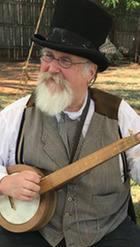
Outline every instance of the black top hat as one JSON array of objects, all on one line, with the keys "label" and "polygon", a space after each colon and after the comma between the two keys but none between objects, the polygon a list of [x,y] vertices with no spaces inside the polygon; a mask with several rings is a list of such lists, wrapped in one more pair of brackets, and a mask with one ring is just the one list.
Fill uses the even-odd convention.
[{"label": "black top hat", "polygon": [[32,40],[41,46],[50,48],[56,50],[80,56],[88,59],[97,64],[100,72],[105,70],[108,66],[108,62],[105,56],[99,51],[99,47],[104,43],[112,24],[112,19],[103,9],[92,2],[87,0],[57,0],[52,20],[50,32],[46,38],[38,34],[32,35]]}]

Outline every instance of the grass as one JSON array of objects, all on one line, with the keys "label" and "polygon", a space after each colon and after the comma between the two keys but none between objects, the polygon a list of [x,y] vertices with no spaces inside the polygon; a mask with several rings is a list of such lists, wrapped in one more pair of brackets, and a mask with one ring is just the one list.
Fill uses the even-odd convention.
[{"label": "grass", "polygon": [[140,65],[132,64],[133,65],[118,67],[113,67],[102,73],[98,75],[97,81],[95,85],[96,88],[102,89],[108,92],[118,96],[126,100],[135,110],[140,111]]},{"label": "grass", "polygon": [[0,109],[1,111],[4,106],[4,98],[0,93]]},{"label": "grass", "polygon": [[15,100],[17,99],[17,97],[13,97],[12,95],[12,97],[9,95],[3,96],[0,92],[0,111]]},{"label": "grass", "polygon": [[134,205],[136,216],[137,220],[137,224],[140,226],[140,186],[135,183],[134,181],[131,181],[131,192]]}]

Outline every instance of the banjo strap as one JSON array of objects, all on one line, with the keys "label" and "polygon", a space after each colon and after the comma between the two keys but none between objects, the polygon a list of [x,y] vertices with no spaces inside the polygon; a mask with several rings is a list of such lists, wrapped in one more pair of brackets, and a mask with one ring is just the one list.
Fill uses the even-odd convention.
[{"label": "banjo strap", "polygon": [[25,113],[27,108],[33,106],[34,104],[35,94],[32,94],[24,108],[23,114],[22,117],[20,126],[17,140],[16,147],[15,158],[16,164],[24,164],[23,159],[23,154],[24,138],[25,122]]}]

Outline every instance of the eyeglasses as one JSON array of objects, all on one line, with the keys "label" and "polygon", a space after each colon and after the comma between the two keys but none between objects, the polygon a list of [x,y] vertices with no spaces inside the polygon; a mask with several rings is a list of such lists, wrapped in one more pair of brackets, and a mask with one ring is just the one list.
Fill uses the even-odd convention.
[{"label": "eyeglasses", "polygon": [[67,69],[71,67],[72,65],[81,64],[85,64],[89,62],[87,61],[83,62],[79,63],[81,62],[72,62],[70,58],[64,56],[64,57],[59,58],[59,59],[54,57],[54,56],[51,52],[47,51],[42,51],[42,56],[41,56],[43,61],[47,62],[45,63],[50,63],[54,60],[58,61],[58,64],[63,68]]}]

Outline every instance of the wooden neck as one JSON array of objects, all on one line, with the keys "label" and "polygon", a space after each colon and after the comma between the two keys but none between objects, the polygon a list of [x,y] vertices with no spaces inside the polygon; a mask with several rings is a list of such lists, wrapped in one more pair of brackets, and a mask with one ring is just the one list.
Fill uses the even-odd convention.
[{"label": "wooden neck", "polygon": [[40,185],[41,187],[40,194],[53,190],[67,183],[73,179],[79,176],[93,168],[112,158],[117,155],[123,152],[140,143],[140,141],[136,138],[137,134],[140,134],[140,132],[136,134],[129,137],[126,137],[117,141],[110,145],[105,147],[102,149],[94,153],[63,168],[57,171],[52,173],[49,175],[44,177],[41,181]]}]

